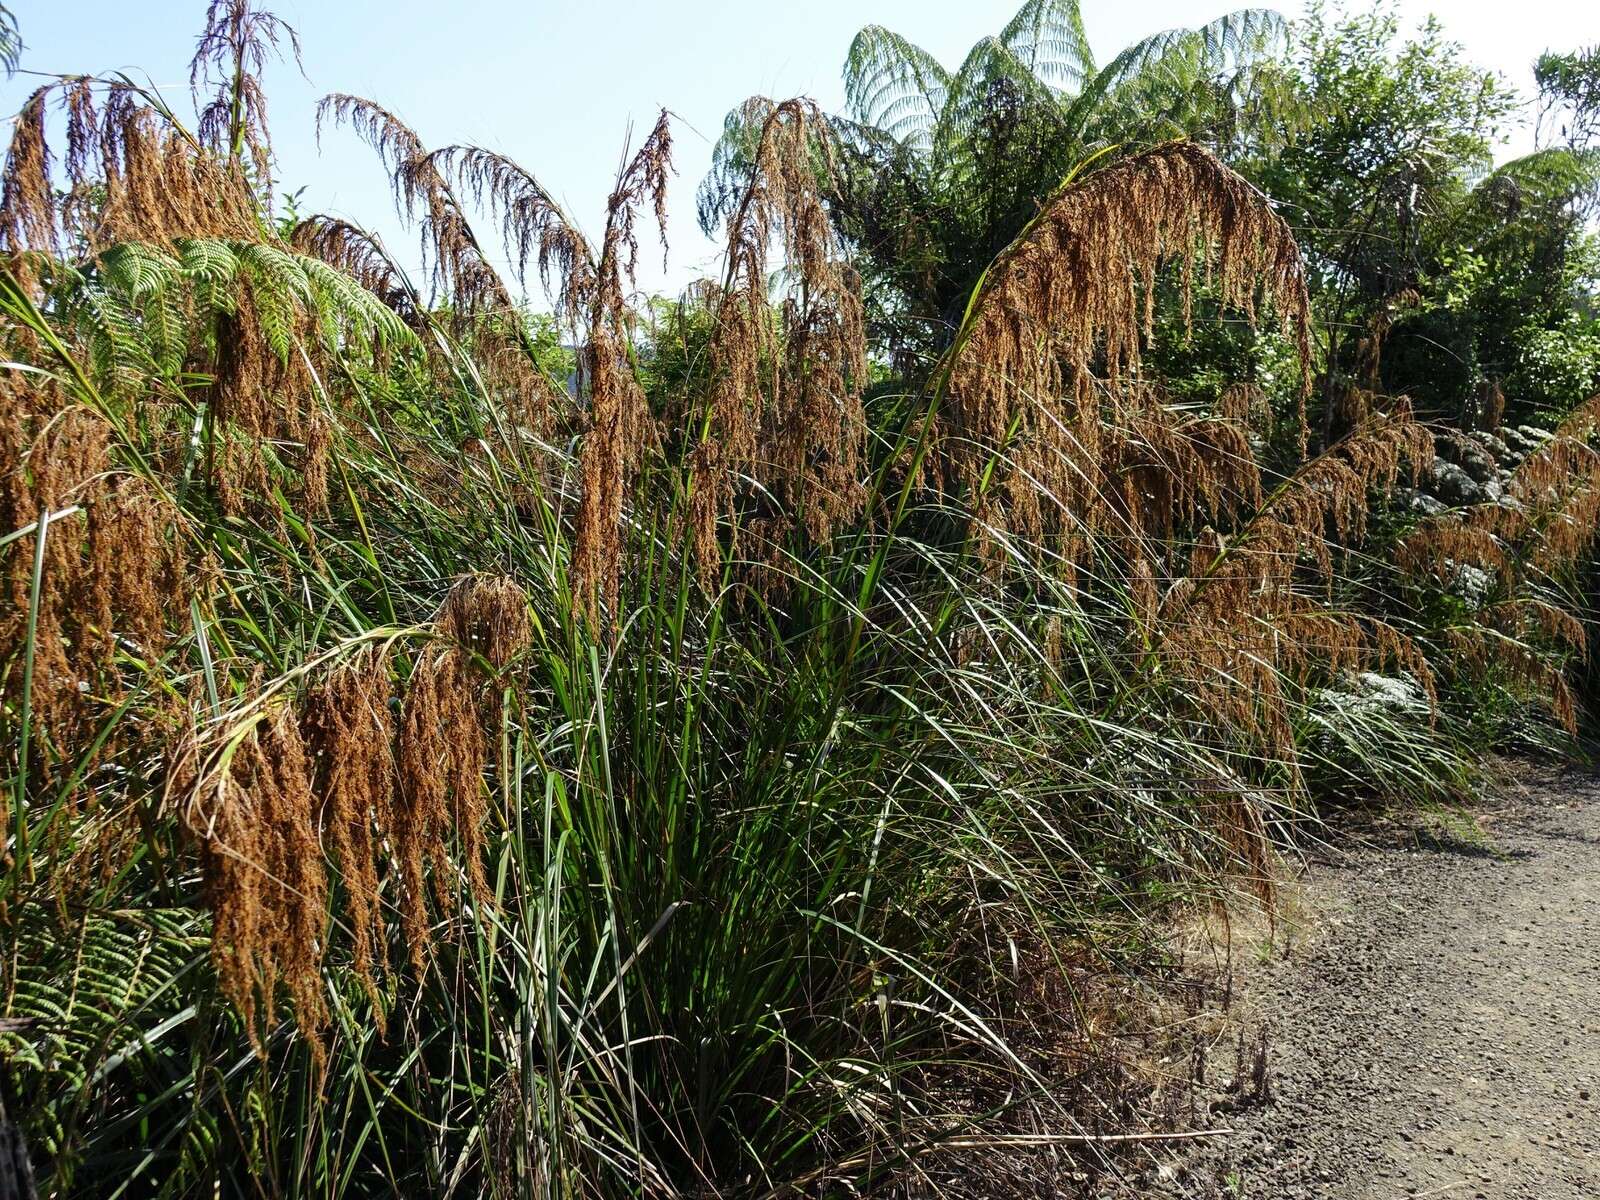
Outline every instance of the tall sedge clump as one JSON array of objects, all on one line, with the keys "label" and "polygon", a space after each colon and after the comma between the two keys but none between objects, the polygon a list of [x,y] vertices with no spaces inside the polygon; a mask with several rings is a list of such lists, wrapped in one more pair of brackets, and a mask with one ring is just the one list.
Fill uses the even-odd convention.
[{"label": "tall sedge clump", "polygon": [[[726,517],[735,551],[742,523],[746,521],[769,552],[798,524],[814,544],[826,544],[836,526],[858,518],[866,497],[861,480],[866,428],[862,399],[868,369],[859,282],[843,257],[821,195],[834,153],[832,128],[811,101],[794,99],[778,104],[755,98],[745,104],[744,122],[758,131],[746,185],[727,221],[727,267],[723,285],[705,289],[714,324],[710,349],[712,385],[703,424],[691,453],[691,538],[702,578],[709,585],[722,565],[718,523]],[[776,315],[770,305],[768,252],[776,240],[785,260],[784,299]],[[736,506],[735,481],[743,476],[754,481],[756,497]]]},{"label": "tall sedge clump", "polygon": [[1263,195],[1197,145],[1176,142],[1133,157],[1061,189],[1018,240],[995,261],[949,361],[942,455],[944,474],[965,486],[979,528],[1006,531],[1057,548],[1069,569],[1085,560],[1096,536],[1166,524],[1165,497],[1130,492],[1108,469],[1106,430],[1144,428],[1145,443],[1167,440],[1150,391],[1137,385],[1142,343],[1154,329],[1157,275],[1169,261],[1179,268],[1185,307],[1197,270],[1214,279],[1221,302],[1255,321],[1261,296],[1275,303],[1284,331],[1309,364],[1308,310],[1303,268],[1294,237]]}]

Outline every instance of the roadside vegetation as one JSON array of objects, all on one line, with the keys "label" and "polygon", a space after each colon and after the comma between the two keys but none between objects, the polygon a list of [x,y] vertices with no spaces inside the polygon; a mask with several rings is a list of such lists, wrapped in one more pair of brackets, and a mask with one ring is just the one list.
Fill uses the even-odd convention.
[{"label": "roadside vegetation", "polygon": [[[1174,913],[1244,897],[1269,904],[1280,866],[1335,803],[1451,804],[1471,796],[1496,750],[1576,752],[1597,683],[1588,664],[1599,493],[1600,57],[1586,49],[1540,59],[1538,97],[1515,97],[1432,26],[1408,39],[1388,13],[1242,11],[1093,62],[1075,0],[1032,0],[953,70],[888,29],[863,29],[844,64],[848,112],[756,97],[733,108],[698,203],[727,250],[722,273],[673,297],[640,297],[632,281],[642,231],[665,217],[674,123],[663,113],[591,212],[565,213],[533,169],[472,145],[427,147],[403,120],[404,93],[323,101],[322,137],[366,145],[427,252],[420,274],[350,220],[279,211],[265,90],[297,35],[253,0],[211,0],[193,61],[193,114],[117,75],[45,77],[17,116],[0,183],[0,489],[1,616],[0,1076],[43,1196],[751,1196],[983,1190],[984,1156],[1043,1146],[1068,1167],[1101,1153],[1099,1137],[1166,1120],[1117,1049]],[[1538,150],[1497,162],[1497,139],[1513,120],[1537,120]],[[26,28],[0,19],[0,55],[26,66]]]}]

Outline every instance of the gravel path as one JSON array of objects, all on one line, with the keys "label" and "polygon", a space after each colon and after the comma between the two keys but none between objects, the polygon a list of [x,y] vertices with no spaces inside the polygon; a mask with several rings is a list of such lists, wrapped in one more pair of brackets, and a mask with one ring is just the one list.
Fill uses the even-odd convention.
[{"label": "gravel path", "polygon": [[1270,1097],[1262,1104],[1219,1098],[1212,1121],[1236,1131],[1160,1168],[1147,1194],[1181,1197],[1337,1197],[1350,1200],[1432,1197],[1502,1200],[1595,1200],[1600,1197],[1600,778],[1548,776],[1527,780],[1498,805],[1476,813],[1481,835],[1462,817],[1457,825],[1370,824],[1354,832],[1353,847],[1311,863],[1307,887],[1314,918],[1307,941],[1250,974],[1246,992],[1267,1035]]}]

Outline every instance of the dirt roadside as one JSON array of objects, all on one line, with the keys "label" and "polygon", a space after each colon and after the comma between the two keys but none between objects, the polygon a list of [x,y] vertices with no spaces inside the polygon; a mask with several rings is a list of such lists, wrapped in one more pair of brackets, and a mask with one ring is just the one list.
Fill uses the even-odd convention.
[{"label": "dirt roadside", "polygon": [[1269,1099],[1255,1103],[1245,1090],[1216,1097],[1210,1121],[1234,1130],[1153,1166],[1141,1183],[1144,1196],[1380,1200],[1429,1197],[1505,1200],[1593,1200],[1600,1197],[1600,777],[1544,774],[1525,777],[1470,820],[1375,822],[1345,832],[1338,849],[1313,858],[1304,885],[1311,921],[1285,952],[1245,973],[1245,999],[1257,1028],[1266,1030]]}]

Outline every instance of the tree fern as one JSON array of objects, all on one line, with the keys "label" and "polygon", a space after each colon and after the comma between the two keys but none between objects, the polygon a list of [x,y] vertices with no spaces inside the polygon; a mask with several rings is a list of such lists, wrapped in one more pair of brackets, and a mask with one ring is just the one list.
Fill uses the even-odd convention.
[{"label": "tree fern", "polygon": [[287,359],[307,319],[323,344],[345,348],[415,345],[415,335],[389,306],[344,272],[320,259],[261,243],[198,238],[179,241],[173,251],[146,243],[125,243],[110,247],[81,269],[58,265],[51,279],[51,297],[66,323],[84,337],[92,370],[112,394],[125,395],[153,376],[177,382],[190,351],[220,317],[232,315],[247,291],[269,346],[282,359]]},{"label": "tree fern", "polygon": [[158,359],[137,307],[98,280],[83,279],[59,300],[63,317],[83,338],[92,370],[106,392],[114,396],[136,395],[144,380],[160,373]]},{"label": "tree fern", "polygon": [[1068,108],[1067,124],[1084,140],[1133,140],[1143,143],[1204,132],[1204,124],[1215,117],[1219,99],[1243,110],[1279,73],[1259,69],[1272,61],[1287,35],[1287,25],[1279,14],[1266,9],[1243,9],[1196,28],[1178,28],[1157,33],[1126,48],[1092,78]]},{"label": "tree fern", "polygon": [[[983,265],[1032,218],[1040,201],[1081,164],[1113,149],[1113,157],[1186,136],[1221,148],[1275,134],[1292,112],[1281,59],[1288,26],[1280,15],[1260,7],[1237,10],[1196,28],[1170,30],[1141,40],[1099,68],[1090,47],[1079,0],[1026,0],[997,35],[980,40],[953,71],[901,34],[873,24],[859,31],[844,65],[846,111],[834,124],[845,154],[834,198],[835,219],[882,273],[868,282],[883,324],[901,330],[909,343],[936,353]],[[738,111],[731,113],[700,194],[702,226],[709,229],[722,217],[748,174],[751,130]]]},{"label": "tree fern", "polygon": [[315,306],[316,301],[304,272],[290,254],[265,244],[249,243],[239,247],[240,274],[248,281],[260,328],[268,344],[280,360],[286,361],[291,353],[299,317]]}]

